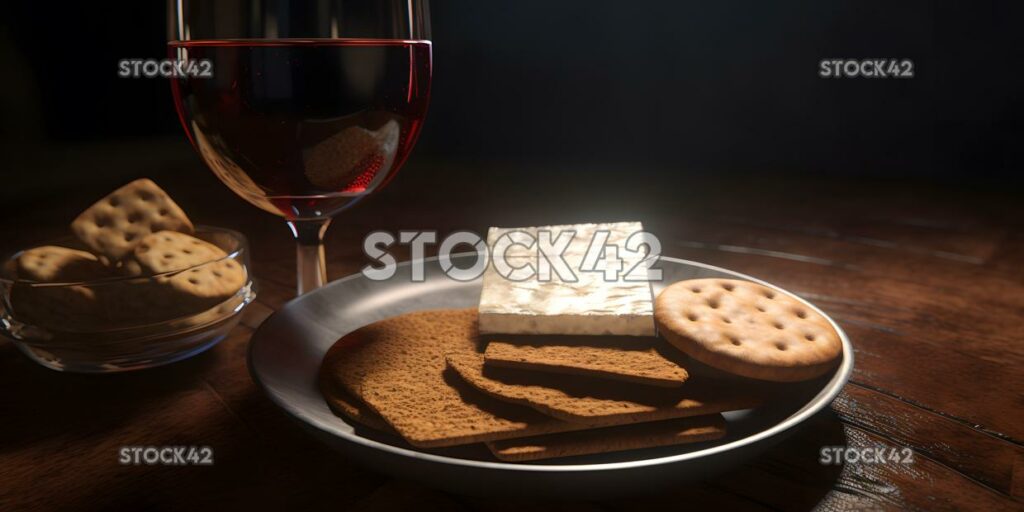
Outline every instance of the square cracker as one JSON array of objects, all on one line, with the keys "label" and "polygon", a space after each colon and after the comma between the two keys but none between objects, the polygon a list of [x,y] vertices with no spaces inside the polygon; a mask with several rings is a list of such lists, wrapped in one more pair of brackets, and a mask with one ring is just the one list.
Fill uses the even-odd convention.
[{"label": "square cracker", "polygon": [[93,254],[83,251],[57,246],[42,246],[25,250],[15,259],[16,271],[19,278],[48,283],[63,282],[80,282],[107,277],[109,271]]},{"label": "square cracker", "polygon": [[133,258],[139,265],[141,272],[148,274],[158,274],[185,269],[222,259],[228,255],[221,248],[213,244],[183,233],[165,230],[148,235],[139,241],[133,252]]},{"label": "square cracker", "polygon": [[76,236],[95,253],[104,257],[112,263],[121,260],[130,253],[142,238],[152,233],[163,230],[194,233],[194,226],[182,210],[162,189],[149,179],[139,179],[119,188],[85,210],[72,222],[71,227]]},{"label": "square cracker", "polygon": [[84,286],[61,286],[53,287],[24,285],[19,283],[13,286],[10,292],[10,300],[15,317],[30,324],[60,331],[93,330],[102,325],[103,321],[100,305],[95,290]]}]

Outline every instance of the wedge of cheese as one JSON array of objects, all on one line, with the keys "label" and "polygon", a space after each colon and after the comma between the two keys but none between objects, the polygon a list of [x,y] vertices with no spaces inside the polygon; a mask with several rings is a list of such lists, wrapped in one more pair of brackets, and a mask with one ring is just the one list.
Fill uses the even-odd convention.
[{"label": "wedge of cheese", "polygon": [[[561,334],[655,336],[652,295],[642,248],[634,245],[627,248],[626,241],[644,230],[639,222],[509,228],[491,228],[487,234],[492,261],[485,271],[479,309],[479,326],[482,333],[527,334]],[[549,241],[557,241],[559,234],[571,232],[572,238],[561,254],[550,254],[540,242],[543,232],[551,233]],[[560,256],[566,264],[560,274],[552,263]],[[508,269],[523,269],[511,274]],[[535,271],[526,279],[530,268]],[[564,276],[566,267],[572,272]],[[503,265],[496,258],[503,258]]]}]

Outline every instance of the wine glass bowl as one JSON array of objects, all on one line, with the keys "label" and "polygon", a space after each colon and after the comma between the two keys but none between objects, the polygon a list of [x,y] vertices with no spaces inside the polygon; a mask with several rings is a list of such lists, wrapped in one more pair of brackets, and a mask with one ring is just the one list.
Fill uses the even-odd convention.
[{"label": "wine glass bowl", "polygon": [[[200,1],[176,0],[168,55],[177,60],[208,62],[211,76],[187,75],[172,78],[172,91],[178,115],[192,144],[216,176],[244,200],[286,219],[298,243],[299,294],[321,285],[325,280],[321,237],[332,217],[382,188],[404,164],[419,135],[429,102],[432,59],[426,1],[384,2],[379,0],[230,2],[236,11],[215,9]],[[239,12],[240,18],[225,18],[227,12]]]},{"label": "wine glass bowl", "polygon": [[[177,59],[209,59],[215,76],[174,81],[174,91],[188,135],[208,166],[232,190],[259,207],[288,219],[313,219],[331,217],[375,190],[400,168],[416,141],[426,110],[429,93],[430,42],[319,40],[173,42],[168,47]],[[280,66],[287,66],[289,72],[281,75]],[[278,82],[266,76],[282,76]]]}]

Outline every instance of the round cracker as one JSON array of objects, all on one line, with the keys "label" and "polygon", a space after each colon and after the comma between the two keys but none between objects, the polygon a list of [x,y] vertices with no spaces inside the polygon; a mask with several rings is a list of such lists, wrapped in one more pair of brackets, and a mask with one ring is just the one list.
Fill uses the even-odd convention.
[{"label": "round cracker", "polygon": [[161,231],[144,237],[135,248],[133,252],[134,258],[143,273],[156,274],[181,270],[215,261],[225,257],[226,253],[217,246],[186,234],[173,231]]},{"label": "round cracker", "polygon": [[672,344],[698,361],[727,372],[756,379],[785,382],[805,380],[822,375],[832,367],[842,352],[841,340],[827,319],[794,297],[752,282],[726,279],[697,279],[674,283],[661,292],[655,302],[655,319],[661,334]]}]

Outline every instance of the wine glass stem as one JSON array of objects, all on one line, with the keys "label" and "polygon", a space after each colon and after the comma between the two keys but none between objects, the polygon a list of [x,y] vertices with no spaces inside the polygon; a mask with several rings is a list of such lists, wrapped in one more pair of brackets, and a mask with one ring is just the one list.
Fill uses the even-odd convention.
[{"label": "wine glass stem", "polygon": [[297,243],[296,259],[297,263],[297,295],[302,295],[323,286],[326,282],[326,271],[325,254],[323,246],[323,236],[332,219],[296,220],[287,222]]}]

